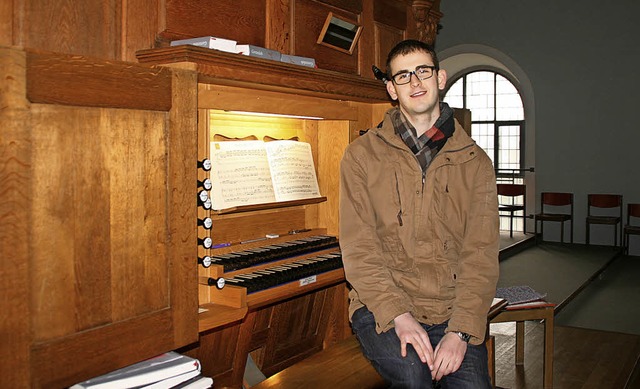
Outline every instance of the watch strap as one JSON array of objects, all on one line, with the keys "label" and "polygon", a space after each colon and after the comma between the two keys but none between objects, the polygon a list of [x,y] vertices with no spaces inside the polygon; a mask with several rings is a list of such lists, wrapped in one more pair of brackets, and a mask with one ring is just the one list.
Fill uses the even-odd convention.
[{"label": "watch strap", "polygon": [[455,332],[460,338],[462,340],[466,343],[469,343],[470,339],[470,335],[464,332],[456,331],[458,332]]}]

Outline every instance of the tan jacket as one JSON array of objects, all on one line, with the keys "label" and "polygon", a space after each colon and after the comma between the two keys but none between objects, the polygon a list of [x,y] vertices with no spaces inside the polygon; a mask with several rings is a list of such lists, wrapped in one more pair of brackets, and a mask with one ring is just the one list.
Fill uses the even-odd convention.
[{"label": "tan jacket", "polygon": [[379,334],[393,327],[393,318],[410,311],[418,321],[427,324],[438,324],[449,320],[447,331],[461,331],[472,335],[471,343],[480,345],[485,335],[487,313],[493,299],[498,278],[499,224],[495,175],[491,161],[486,154],[464,131],[456,121],[455,131],[428,167],[424,181],[418,161],[395,131],[387,113],[381,128],[372,129],[348,146],[341,163],[340,214],[340,243],[346,276],[353,289],[350,293],[350,315],[364,304],[374,314]]}]

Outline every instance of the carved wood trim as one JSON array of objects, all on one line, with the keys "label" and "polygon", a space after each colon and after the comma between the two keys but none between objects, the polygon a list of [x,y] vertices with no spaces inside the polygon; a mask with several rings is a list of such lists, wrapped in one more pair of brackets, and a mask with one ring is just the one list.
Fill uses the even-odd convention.
[{"label": "carved wood trim", "polygon": [[443,15],[439,10],[440,4],[440,0],[413,0],[412,6],[414,19],[415,20],[418,37],[418,40],[423,41],[431,45],[435,45],[436,38],[439,28],[439,22]]}]

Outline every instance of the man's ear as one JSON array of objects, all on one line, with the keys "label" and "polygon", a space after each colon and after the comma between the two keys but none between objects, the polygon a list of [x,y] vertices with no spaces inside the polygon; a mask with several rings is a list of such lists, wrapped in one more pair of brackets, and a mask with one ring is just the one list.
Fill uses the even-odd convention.
[{"label": "man's ear", "polygon": [[437,73],[438,81],[438,86],[439,90],[444,90],[444,89],[446,85],[447,78],[447,74],[445,70],[444,69],[440,69]]},{"label": "man's ear", "polygon": [[388,93],[392,99],[393,100],[397,100],[397,93],[395,87],[395,83],[394,85],[393,81],[389,80],[386,84],[386,86]]}]

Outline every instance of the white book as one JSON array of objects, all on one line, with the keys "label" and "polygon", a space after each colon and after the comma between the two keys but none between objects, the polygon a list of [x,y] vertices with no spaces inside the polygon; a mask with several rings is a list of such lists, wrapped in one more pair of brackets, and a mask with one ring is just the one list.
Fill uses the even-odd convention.
[{"label": "white book", "polygon": [[199,37],[172,41],[170,45],[172,46],[185,45],[192,45],[212,49],[216,49],[222,51],[233,53],[237,53],[238,51],[236,48],[237,41],[221,38],[210,36],[205,36],[203,37]]},{"label": "white book", "polygon": [[207,377],[197,376],[188,381],[186,381],[176,386],[171,389],[210,389],[213,384],[213,378]]},{"label": "white book", "polygon": [[245,44],[241,45],[236,45],[236,49],[238,53],[243,55],[250,56],[258,57],[271,60],[280,61],[281,57],[281,53],[275,50],[268,49],[261,47],[256,46],[252,45]]},{"label": "white book", "polygon": [[147,385],[186,373],[195,371],[197,374],[202,369],[198,360],[175,352],[168,352],[155,357],[114,371],[85,381],[74,385],[69,389],[122,389],[133,388]]},{"label": "white book", "polygon": [[212,142],[210,156],[212,165],[211,174],[212,188],[211,193],[213,210],[220,210],[241,206],[321,197],[310,145],[308,143],[290,140],[265,141],[230,141]]},{"label": "white book", "polygon": [[140,388],[151,389],[170,389],[199,375],[201,371],[195,370],[189,372],[177,375],[154,383],[149,385],[143,386]]}]

